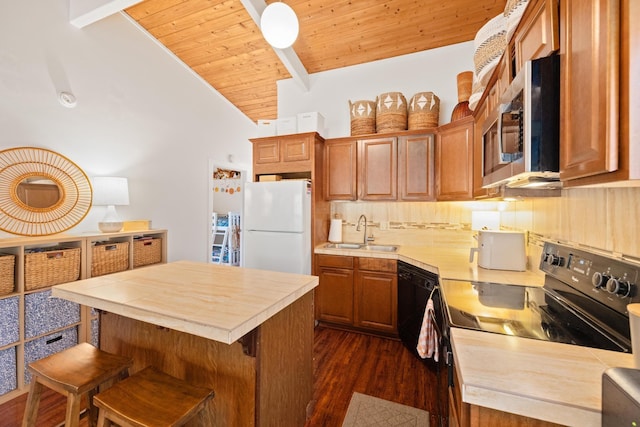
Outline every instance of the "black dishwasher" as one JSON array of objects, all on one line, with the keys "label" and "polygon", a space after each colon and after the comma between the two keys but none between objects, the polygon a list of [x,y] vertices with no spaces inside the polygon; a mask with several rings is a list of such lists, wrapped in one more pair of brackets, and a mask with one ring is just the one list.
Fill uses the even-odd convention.
[{"label": "black dishwasher", "polygon": [[[440,295],[438,287],[438,275],[398,260],[398,331],[400,338],[404,344],[415,356],[419,357],[416,349],[427,302],[430,297],[433,299],[436,322],[439,331],[442,331],[442,312],[440,302]],[[422,359],[431,368],[436,368],[436,364],[430,359]]]},{"label": "black dishwasher", "polygon": [[[438,275],[398,260],[398,332],[403,343],[415,357],[422,361],[425,367],[433,372],[436,378],[433,392],[435,396],[435,407],[430,408],[438,418],[437,425],[441,427],[448,424],[448,380],[449,370],[445,362],[446,357],[444,353],[446,349],[447,337],[442,336],[444,315],[441,303]],[[440,334],[439,357],[437,362],[432,358],[422,359],[417,352],[417,345],[427,302],[429,298],[433,298],[434,312],[438,333]]]}]

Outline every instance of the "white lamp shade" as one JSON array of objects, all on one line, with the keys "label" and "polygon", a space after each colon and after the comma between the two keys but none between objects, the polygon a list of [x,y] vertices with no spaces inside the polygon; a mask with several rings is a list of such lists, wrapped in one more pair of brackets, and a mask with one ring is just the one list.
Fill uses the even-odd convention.
[{"label": "white lamp shade", "polygon": [[128,183],[127,178],[115,177],[94,177],[92,181],[93,195],[93,205],[102,205],[107,206],[112,205],[117,206],[129,205],[129,200]]},{"label": "white lamp shade", "polygon": [[276,48],[283,49],[290,47],[295,41],[298,35],[299,29],[299,25],[297,17],[293,9],[284,3],[280,2],[274,2],[267,6],[261,16],[260,25],[263,36],[270,45]]}]

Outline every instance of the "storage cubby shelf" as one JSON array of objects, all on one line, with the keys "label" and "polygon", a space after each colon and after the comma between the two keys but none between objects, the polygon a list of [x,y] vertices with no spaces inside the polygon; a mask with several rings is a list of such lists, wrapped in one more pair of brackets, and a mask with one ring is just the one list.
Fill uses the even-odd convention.
[{"label": "storage cubby shelf", "polygon": [[[0,405],[28,391],[29,376],[25,370],[28,363],[67,348],[79,342],[90,342],[95,345],[99,344],[98,312],[94,309],[50,297],[52,284],[46,280],[56,280],[57,274],[51,279],[49,274],[36,275],[35,286],[33,280],[33,268],[77,268],[77,259],[70,263],[58,263],[67,252],[59,248],[73,249],[75,258],[79,250],[79,274],[71,274],[67,276],[82,279],[92,278],[92,271],[105,271],[93,267],[93,250],[96,245],[127,247],[128,253],[120,251],[117,255],[127,257],[127,262],[118,264],[117,271],[143,267],[148,264],[167,261],[167,230],[147,230],[114,233],[65,234],[36,237],[14,237],[0,239],[0,253],[13,255],[15,259],[13,275],[14,286],[10,292],[3,291],[0,295]],[[25,263],[30,254],[48,254],[34,267],[33,262]],[[141,240],[154,244],[140,244]]]}]

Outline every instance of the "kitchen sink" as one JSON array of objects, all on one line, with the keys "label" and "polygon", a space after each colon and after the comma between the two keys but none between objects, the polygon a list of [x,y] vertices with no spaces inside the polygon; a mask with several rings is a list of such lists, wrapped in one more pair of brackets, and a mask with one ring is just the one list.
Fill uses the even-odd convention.
[{"label": "kitchen sink", "polygon": [[324,248],[337,249],[359,249],[363,247],[363,245],[362,244],[352,243],[327,243]]},{"label": "kitchen sink", "polygon": [[361,250],[376,251],[393,252],[397,251],[398,247],[394,245],[379,245],[369,244],[365,245],[356,243],[327,243],[324,248],[333,249],[352,249]]},{"label": "kitchen sink", "polygon": [[366,246],[361,246],[360,250],[361,249],[373,251],[393,252],[397,251],[398,247],[393,245],[364,245]]}]

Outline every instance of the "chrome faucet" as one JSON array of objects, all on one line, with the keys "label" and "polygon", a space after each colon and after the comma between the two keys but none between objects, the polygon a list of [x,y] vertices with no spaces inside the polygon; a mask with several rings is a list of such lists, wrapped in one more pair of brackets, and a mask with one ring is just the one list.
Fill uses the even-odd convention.
[{"label": "chrome faucet", "polygon": [[364,229],[363,240],[363,244],[366,245],[368,241],[372,241],[374,240],[373,236],[369,237],[367,235],[367,221],[366,217],[363,213],[359,218],[357,224],[356,231],[360,231],[361,225],[362,220],[364,219]]}]

